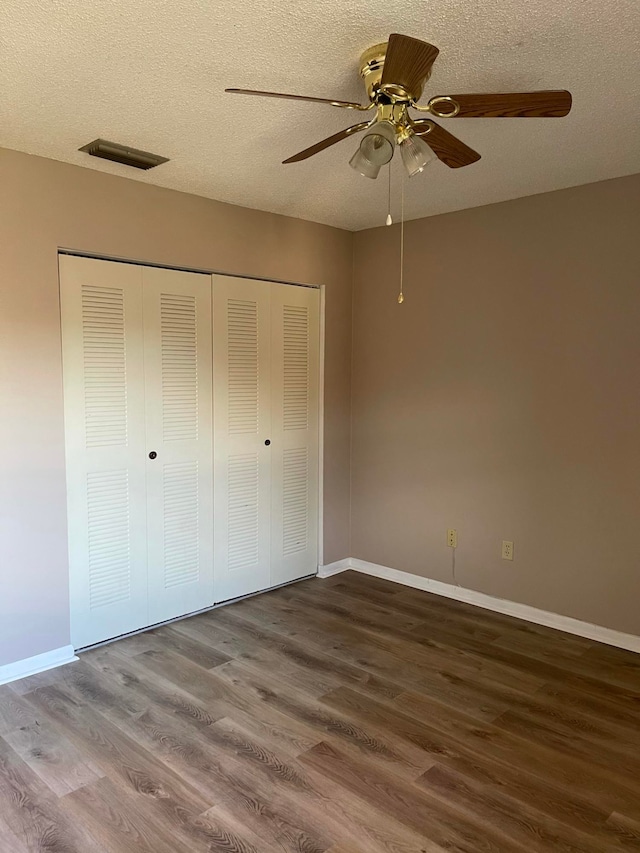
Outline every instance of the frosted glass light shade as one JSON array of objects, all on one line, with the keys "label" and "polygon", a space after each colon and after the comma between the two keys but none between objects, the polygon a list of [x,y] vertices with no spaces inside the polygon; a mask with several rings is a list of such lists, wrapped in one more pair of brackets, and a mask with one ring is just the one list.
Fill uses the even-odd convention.
[{"label": "frosted glass light shade", "polygon": [[373,164],[363,155],[360,147],[358,147],[355,152],[349,163],[351,167],[362,175],[366,177],[374,179],[378,176],[381,166]]},{"label": "frosted glass light shade", "polygon": [[361,174],[372,179],[377,178],[380,168],[392,159],[395,146],[395,128],[390,122],[382,121],[375,124],[363,138],[358,149],[350,160],[350,165]]},{"label": "frosted glass light shade", "polygon": [[430,148],[422,138],[413,132],[400,143],[401,156],[405,169],[410,177],[422,172],[427,165],[435,159],[435,156]]},{"label": "frosted glass light shade", "polygon": [[363,155],[371,162],[376,165],[381,166],[389,162],[392,158],[394,152],[395,142],[395,128],[390,122],[382,121],[375,124],[362,139],[360,149]]}]

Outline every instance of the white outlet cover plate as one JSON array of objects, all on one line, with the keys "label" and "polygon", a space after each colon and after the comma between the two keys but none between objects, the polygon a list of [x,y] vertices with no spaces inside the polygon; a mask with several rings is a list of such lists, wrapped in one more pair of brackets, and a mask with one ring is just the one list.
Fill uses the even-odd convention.
[{"label": "white outlet cover plate", "polygon": [[502,558],[508,560],[513,560],[514,546],[512,541],[503,540],[502,545]]}]

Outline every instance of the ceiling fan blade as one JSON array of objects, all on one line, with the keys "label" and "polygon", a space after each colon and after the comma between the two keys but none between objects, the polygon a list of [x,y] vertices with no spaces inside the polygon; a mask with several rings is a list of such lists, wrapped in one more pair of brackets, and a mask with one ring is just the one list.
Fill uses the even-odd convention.
[{"label": "ceiling fan blade", "polygon": [[[437,108],[431,112],[441,117],[561,117],[569,113],[572,103],[572,96],[567,90],[550,90],[537,92],[490,94],[461,94],[432,98],[429,103]],[[459,112],[455,112],[456,103],[459,107]]]},{"label": "ceiling fan blade", "polygon": [[370,122],[362,122],[349,127],[319,142],[283,161],[283,164],[287,164],[301,161],[310,157],[346,138],[364,129],[370,125]]},{"label": "ceiling fan blade", "polygon": [[413,123],[412,128],[429,146],[440,160],[451,168],[457,168],[469,165],[479,160],[482,156],[452,134],[431,120],[422,120]]},{"label": "ceiling fan blade", "polygon": [[426,42],[404,35],[395,33],[390,35],[386,51],[380,85],[381,89],[389,88],[393,91],[404,90],[413,100],[417,100],[421,94],[424,81],[429,77],[432,66],[439,52],[438,48]]},{"label": "ceiling fan blade", "polygon": [[293,94],[280,93],[234,88],[226,88],[224,92],[229,93],[258,96],[302,101],[309,102],[326,104],[347,109],[353,109],[364,110],[369,109],[372,105],[363,106],[357,103],[316,97],[304,96]]}]

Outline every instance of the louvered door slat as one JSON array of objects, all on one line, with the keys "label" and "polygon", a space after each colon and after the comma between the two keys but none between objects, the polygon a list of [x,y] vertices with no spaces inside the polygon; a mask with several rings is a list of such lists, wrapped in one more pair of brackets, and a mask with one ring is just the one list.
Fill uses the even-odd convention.
[{"label": "louvered door slat", "polygon": [[283,552],[285,556],[306,550],[308,546],[309,520],[309,480],[308,451],[306,447],[284,450],[283,458]]},{"label": "louvered door slat", "polygon": [[198,461],[167,464],[163,468],[164,486],[164,511],[163,515],[164,527],[165,589],[198,581],[200,572],[199,538],[200,534],[198,482]]},{"label": "louvered door slat", "polygon": [[85,396],[85,421],[86,447],[93,447],[127,445],[127,413],[124,296],[122,288],[106,288],[87,283],[81,285],[83,358],[83,372]]},{"label": "louvered door slat", "polygon": [[196,304],[195,297],[189,295],[177,296],[164,292],[160,294],[162,379],[163,441],[197,440],[198,430],[198,394]]},{"label": "louvered door slat", "polygon": [[309,410],[309,308],[305,305],[284,305],[282,311],[283,355],[283,418],[285,430],[308,429]]},{"label": "louvered door slat", "polygon": [[90,608],[94,609],[109,604],[131,600],[131,557],[128,471],[124,469],[117,472],[95,472],[87,474],[88,537],[89,541],[88,558]]},{"label": "louvered door slat", "polygon": [[259,555],[259,466],[257,454],[243,454],[229,457],[228,492],[228,565],[230,572],[257,566]]},{"label": "louvered door slat", "polygon": [[227,299],[226,305],[227,319],[227,327],[228,377],[227,381],[228,405],[228,429],[230,435],[256,435],[259,427],[259,415],[258,411],[259,399],[258,391],[259,375],[258,344],[258,304],[250,300]]}]

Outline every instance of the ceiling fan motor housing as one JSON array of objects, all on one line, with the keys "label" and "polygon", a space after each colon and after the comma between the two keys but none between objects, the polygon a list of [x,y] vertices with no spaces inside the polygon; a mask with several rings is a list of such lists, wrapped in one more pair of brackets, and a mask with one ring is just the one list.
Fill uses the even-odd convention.
[{"label": "ceiling fan motor housing", "polygon": [[368,97],[371,101],[375,101],[375,93],[379,87],[382,76],[384,61],[386,55],[387,41],[373,46],[367,49],[360,57],[360,74],[364,81]]}]

